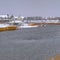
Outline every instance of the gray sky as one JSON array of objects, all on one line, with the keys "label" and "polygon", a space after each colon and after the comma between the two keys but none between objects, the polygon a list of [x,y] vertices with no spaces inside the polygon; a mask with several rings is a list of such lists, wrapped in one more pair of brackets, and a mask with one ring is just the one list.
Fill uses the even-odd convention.
[{"label": "gray sky", "polygon": [[10,14],[16,15],[29,16],[46,16],[44,17],[49,16],[60,16],[60,0],[0,0],[0,14],[8,14],[12,15]]}]

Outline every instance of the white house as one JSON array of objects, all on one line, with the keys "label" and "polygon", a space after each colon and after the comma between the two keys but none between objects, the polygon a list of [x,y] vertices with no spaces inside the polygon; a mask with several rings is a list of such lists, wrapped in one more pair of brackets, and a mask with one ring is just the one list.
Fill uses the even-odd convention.
[{"label": "white house", "polygon": [[5,18],[6,17],[7,18],[9,16],[5,15],[0,15],[0,17]]}]

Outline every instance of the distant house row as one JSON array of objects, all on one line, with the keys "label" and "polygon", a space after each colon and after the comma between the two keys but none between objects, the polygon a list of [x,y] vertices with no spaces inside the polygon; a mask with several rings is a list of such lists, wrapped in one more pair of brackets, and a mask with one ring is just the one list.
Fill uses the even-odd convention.
[{"label": "distant house row", "polygon": [[32,23],[55,23],[60,22],[60,17],[46,17],[48,18],[39,16],[29,17],[17,16],[15,16],[11,15],[11,16],[7,14],[8,15],[0,15],[0,22],[8,22],[12,20],[14,21],[15,20],[19,20],[23,22]]},{"label": "distant house row", "polygon": [[10,17],[7,13],[7,15],[0,15],[0,20],[22,20],[23,18],[23,16],[15,16],[11,15]]},{"label": "distant house row", "polygon": [[60,17],[44,17],[37,16],[33,17],[24,17],[24,20],[60,20]]},{"label": "distant house row", "polygon": [[11,15],[11,17],[8,13],[7,15],[0,15],[0,20],[3,19],[15,19],[18,20],[18,19],[22,20],[20,19],[25,20],[60,20],[60,17],[43,17],[39,16],[29,17],[17,16],[15,16]]},{"label": "distant house row", "polygon": [[40,17],[36,16],[37,17],[24,17],[23,20],[24,22],[31,23],[56,23],[60,22],[60,17],[46,17],[48,18],[44,17]]},{"label": "distant house row", "polygon": [[24,20],[25,23],[59,23],[60,21],[60,20]]}]

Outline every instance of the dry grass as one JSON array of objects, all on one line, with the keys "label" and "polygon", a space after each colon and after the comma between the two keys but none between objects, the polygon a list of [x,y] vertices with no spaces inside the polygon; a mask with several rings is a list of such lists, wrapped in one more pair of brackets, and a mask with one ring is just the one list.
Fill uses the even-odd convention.
[{"label": "dry grass", "polygon": [[0,32],[7,31],[16,30],[18,28],[15,26],[10,26],[8,27],[0,28]]},{"label": "dry grass", "polygon": [[58,54],[54,56],[47,59],[48,60],[60,60],[60,54]]}]

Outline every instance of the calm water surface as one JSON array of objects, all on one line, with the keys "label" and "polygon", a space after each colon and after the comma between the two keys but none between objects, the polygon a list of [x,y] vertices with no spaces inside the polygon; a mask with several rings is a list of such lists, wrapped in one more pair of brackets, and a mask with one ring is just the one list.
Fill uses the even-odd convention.
[{"label": "calm water surface", "polygon": [[50,57],[56,55],[54,54],[59,54],[60,52],[60,25],[47,25],[49,26],[41,27],[33,28],[23,29],[15,31],[12,31],[0,32],[0,60],[46,60],[46,57]]}]

